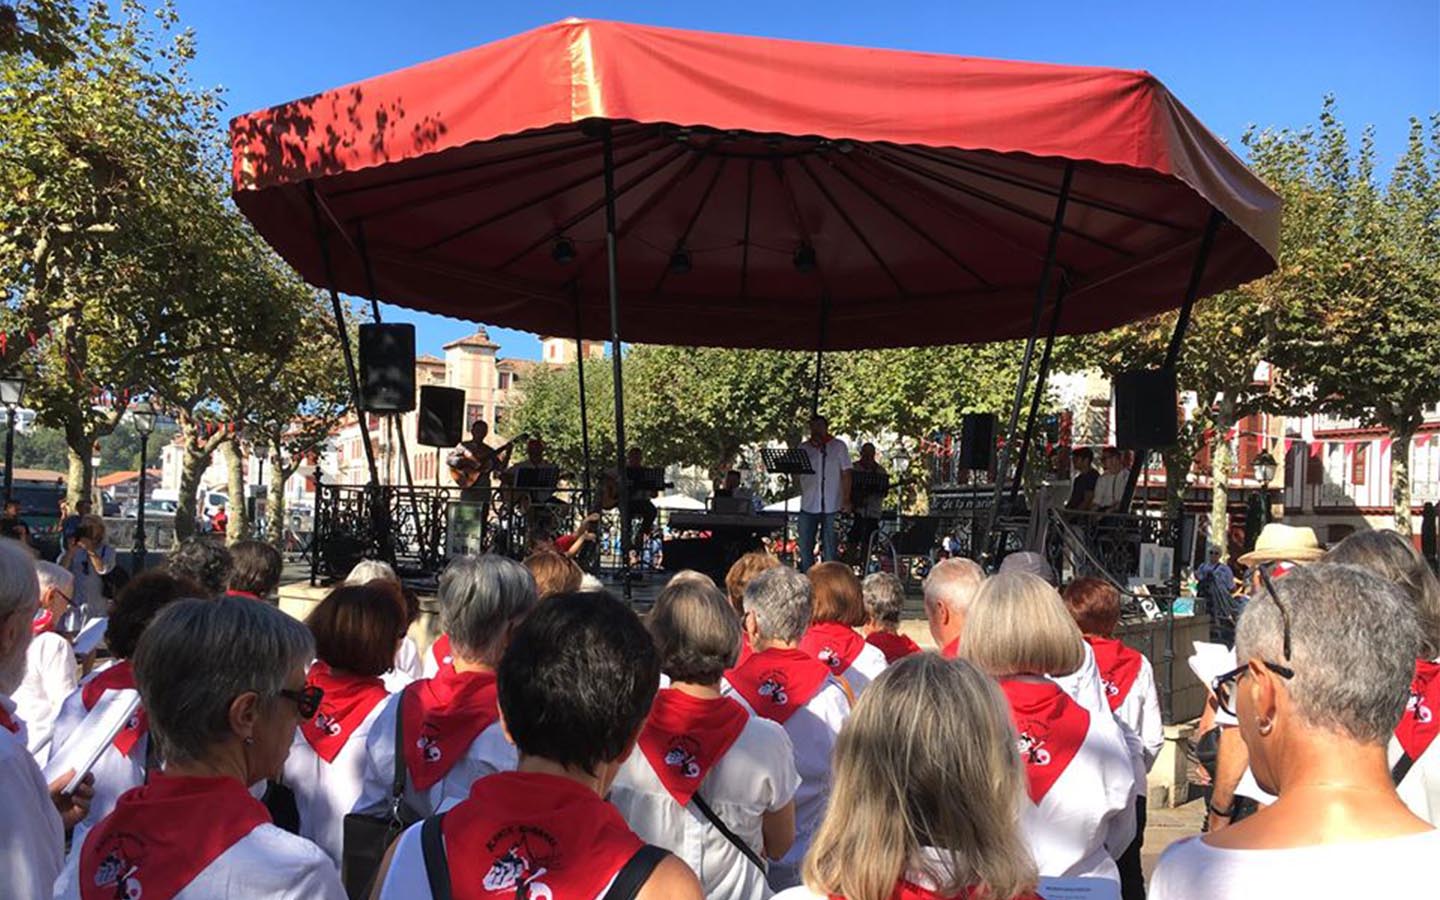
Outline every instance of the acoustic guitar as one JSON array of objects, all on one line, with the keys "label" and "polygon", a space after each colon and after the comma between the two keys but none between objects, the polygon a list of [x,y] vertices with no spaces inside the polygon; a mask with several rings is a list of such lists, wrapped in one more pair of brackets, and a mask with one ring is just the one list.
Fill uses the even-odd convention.
[{"label": "acoustic guitar", "polygon": [[487,479],[498,468],[503,468],[508,462],[508,457],[512,447],[516,444],[528,441],[528,435],[522,433],[500,447],[496,448],[483,460],[468,456],[462,456],[454,463],[447,462],[452,480],[456,486],[466,490],[473,487],[483,479]]}]

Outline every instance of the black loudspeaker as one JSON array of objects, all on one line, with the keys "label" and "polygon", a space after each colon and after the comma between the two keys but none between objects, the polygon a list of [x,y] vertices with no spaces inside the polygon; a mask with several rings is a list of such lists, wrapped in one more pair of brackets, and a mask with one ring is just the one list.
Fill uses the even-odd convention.
[{"label": "black loudspeaker", "polygon": [[362,410],[374,412],[407,412],[415,409],[415,330],[412,323],[367,323],[359,325],[359,373]]},{"label": "black loudspeaker", "polygon": [[962,469],[986,471],[990,468],[993,451],[995,447],[997,420],[995,414],[968,414],[963,416],[957,464]]},{"label": "black loudspeaker", "polygon": [[436,447],[453,447],[460,443],[464,435],[464,425],[463,420],[466,397],[465,392],[461,389],[427,385],[421,387],[417,439],[421,445]]},{"label": "black loudspeaker", "polygon": [[1135,371],[1118,374],[1113,380],[1116,439],[1116,448],[1135,450],[1164,448],[1175,444],[1178,438],[1178,399],[1176,375],[1173,369]]}]

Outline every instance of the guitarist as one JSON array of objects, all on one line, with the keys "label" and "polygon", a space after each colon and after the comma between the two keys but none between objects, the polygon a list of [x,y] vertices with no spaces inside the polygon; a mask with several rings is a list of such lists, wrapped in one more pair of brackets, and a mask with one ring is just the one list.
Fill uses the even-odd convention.
[{"label": "guitarist", "polygon": [[482,419],[475,419],[470,428],[470,439],[459,444],[447,457],[447,462],[457,483],[462,487],[461,501],[488,502],[491,484],[491,475],[504,469],[508,464],[513,441],[500,449],[492,448],[484,442],[488,432],[488,424]]}]

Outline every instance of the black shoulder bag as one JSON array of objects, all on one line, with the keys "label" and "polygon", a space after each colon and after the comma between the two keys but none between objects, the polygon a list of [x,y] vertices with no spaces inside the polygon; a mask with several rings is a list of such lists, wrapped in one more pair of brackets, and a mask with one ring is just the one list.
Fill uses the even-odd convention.
[{"label": "black shoulder bag", "polygon": [[700,794],[696,793],[691,795],[694,805],[718,831],[727,840],[764,874],[767,872],[767,866],[758,854],[743,840],[730,829]]},{"label": "black shoulder bag", "polygon": [[406,774],[404,758],[403,709],[407,691],[401,691],[396,701],[394,736],[393,771],[390,808],[386,814],[362,813],[348,813],[343,820],[342,881],[351,900],[362,900],[369,897],[373,883],[385,853],[398,834],[423,818],[404,801]]}]

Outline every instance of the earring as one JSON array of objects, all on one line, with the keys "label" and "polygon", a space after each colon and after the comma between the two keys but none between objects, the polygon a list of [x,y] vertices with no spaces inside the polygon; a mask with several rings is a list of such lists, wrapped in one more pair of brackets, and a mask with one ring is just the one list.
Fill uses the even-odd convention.
[{"label": "earring", "polygon": [[1257,724],[1258,731],[1263,736],[1267,736],[1273,731],[1273,721],[1268,718],[1261,718]]},{"label": "earring", "polygon": [[253,745],[254,741],[252,736],[247,736],[243,739],[243,743],[248,746],[249,745]]}]

